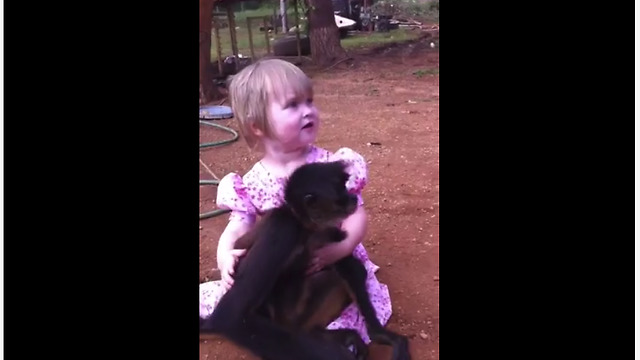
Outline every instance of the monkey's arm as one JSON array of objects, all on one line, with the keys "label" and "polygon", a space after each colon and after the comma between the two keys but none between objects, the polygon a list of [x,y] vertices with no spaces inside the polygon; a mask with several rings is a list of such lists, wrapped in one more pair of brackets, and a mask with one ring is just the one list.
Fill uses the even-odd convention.
[{"label": "monkey's arm", "polygon": [[215,313],[231,313],[238,318],[262,304],[272,289],[287,260],[298,244],[299,240],[299,228],[296,223],[291,221],[280,215],[270,217],[245,234],[253,244],[251,248],[237,265],[234,277],[234,284],[216,307]]}]

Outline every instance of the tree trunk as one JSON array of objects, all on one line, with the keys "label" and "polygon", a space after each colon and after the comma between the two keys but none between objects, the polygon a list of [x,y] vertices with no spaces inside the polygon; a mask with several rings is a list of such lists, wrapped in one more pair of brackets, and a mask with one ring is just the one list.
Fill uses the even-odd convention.
[{"label": "tree trunk", "polygon": [[346,51],[341,47],[340,40],[339,30],[335,22],[333,10],[332,2],[328,0],[307,0],[309,11],[308,20],[309,18],[309,34],[311,53],[314,63],[321,66],[328,66],[346,57]]},{"label": "tree trunk", "polygon": [[200,84],[199,88],[200,98],[199,102],[201,106],[222,96],[214,84],[211,72],[211,42],[212,20],[213,5],[216,0],[199,0],[199,30],[200,34],[199,39],[199,78]]}]

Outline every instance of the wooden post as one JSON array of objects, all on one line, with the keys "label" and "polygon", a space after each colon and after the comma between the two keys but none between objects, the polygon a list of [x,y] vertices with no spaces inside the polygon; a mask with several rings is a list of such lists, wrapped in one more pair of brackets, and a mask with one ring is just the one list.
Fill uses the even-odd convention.
[{"label": "wooden post", "polygon": [[287,11],[286,7],[287,8],[286,4],[287,0],[280,0],[280,12],[282,28],[282,32],[286,34],[287,33],[289,29],[288,24]]},{"label": "wooden post", "polygon": [[232,48],[232,52],[234,56],[234,63],[235,67],[234,72],[237,72],[238,58],[237,60],[238,54],[237,40],[236,33],[236,27],[233,9],[231,4],[227,4],[226,8],[227,12],[227,16],[230,30],[231,44]]},{"label": "wooden post", "polygon": [[269,37],[267,23],[268,16],[264,16],[263,18],[263,22],[265,38],[267,49],[267,54],[271,54],[270,47]]},{"label": "wooden post", "polygon": [[271,21],[272,25],[274,29],[274,34],[278,35],[277,34],[278,32],[277,28],[278,26],[278,21],[276,9],[274,7],[273,11],[273,15]]},{"label": "wooden post", "polygon": [[298,0],[294,0],[294,11],[295,17],[296,35],[296,39],[298,58],[298,60],[301,64],[301,51],[300,38],[299,19],[298,4]]},{"label": "wooden post", "polygon": [[249,17],[247,17],[247,26],[249,41],[250,50],[252,59],[251,60],[252,62],[255,61],[254,45],[253,44],[252,37],[252,33],[251,18]]},{"label": "wooden post", "polygon": [[232,50],[233,55],[237,56],[238,52],[237,43],[236,33],[235,29],[236,27],[233,10],[231,5],[229,4],[228,3],[226,7],[227,11],[227,15],[230,31],[231,42]]},{"label": "wooden post", "polygon": [[221,44],[219,32],[219,26],[217,21],[214,15],[213,19],[215,20],[213,21],[214,27],[215,41],[217,53],[217,58],[218,68],[220,76],[224,75],[223,74],[223,68],[222,63],[223,65]]}]

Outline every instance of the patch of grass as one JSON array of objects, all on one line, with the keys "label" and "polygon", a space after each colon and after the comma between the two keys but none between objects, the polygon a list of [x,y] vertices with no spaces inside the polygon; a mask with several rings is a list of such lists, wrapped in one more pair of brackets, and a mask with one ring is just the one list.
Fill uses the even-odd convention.
[{"label": "patch of grass", "polygon": [[[347,50],[415,39],[419,36],[418,32],[405,29],[396,29],[386,33],[380,32],[365,32],[357,33],[341,40],[342,47]],[[235,13],[237,43],[239,53],[246,57],[251,56],[249,41],[249,34],[246,21],[247,17],[254,16],[268,16],[273,14],[273,7],[264,6],[254,10],[247,10]],[[267,49],[265,35],[260,29],[262,22],[258,20],[252,20],[251,30],[254,49],[257,58],[266,55]],[[223,59],[232,54],[230,29],[228,27],[219,29],[221,46],[221,55]],[[214,33],[212,33],[211,58],[212,62],[216,62],[217,56]],[[272,41],[284,35],[280,32],[276,34],[272,32],[268,34],[269,39],[272,52]],[[294,15],[291,13],[289,17],[289,25],[293,27],[294,21]],[[289,12],[293,12],[290,8]]]},{"label": "patch of grass", "polygon": [[[264,16],[270,16],[274,15],[274,9],[277,16],[280,12],[280,7],[273,5],[277,3],[271,4],[265,4],[259,8],[254,10],[236,11],[234,15],[236,22],[241,21],[245,22],[247,17]],[[287,8],[287,15],[290,28],[294,24],[295,20],[295,12],[293,6],[289,5]],[[298,9],[299,16],[302,17],[303,15],[303,10],[300,6]]]},{"label": "patch of grass", "polygon": [[420,69],[416,71],[415,70],[412,74],[418,78],[420,78],[424,76],[425,75],[434,75],[439,74],[439,68],[432,68],[428,69]]},{"label": "patch of grass", "polygon": [[342,48],[348,49],[359,48],[389,43],[406,41],[418,38],[418,33],[414,31],[402,29],[397,29],[387,32],[375,32],[367,33],[365,32],[348,36],[347,38],[341,40]]},{"label": "patch of grass", "polygon": [[[236,30],[237,44],[239,53],[245,56],[250,56],[249,30],[247,30],[246,21],[241,24],[239,23],[235,24],[240,28]],[[266,54],[267,49],[265,35],[263,31],[259,31],[262,24],[258,24],[257,22],[252,22],[252,28],[251,30],[254,50],[257,56],[262,54]],[[219,29],[220,34],[221,52],[223,58],[232,54],[231,40],[229,28]],[[212,38],[211,55],[212,62],[217,58],[217,51],[215,43],[215,38]],[[269,33],[268,36],[270,40],[283,35],[281,34],[275,35],[274,33]]]},{"label": "patch of grass", "polygon": [[[245,56],[250,56],[251,52],[250,50],[249,35],[246,20],[240,21],[242,22],[236,21],[236,25],[239,29],[236,29],[237,44],[239,53]],[[260,27],[263,26],[261,22],[257,21],[252,21],[251,32],[254,50],[257,56],[264,55],[267,51],[265,35],[264,31],[260,31]],[[231,37],[229,28],[219,29],[221,48],[221,54],[223,58],[232,54]],[[213,62],[217,58],[217,50],[215,42],[215,33],[213,31],[212,33],[211,58]],[[271,44],[275,38],[282,36],[282,33],[276,34],[272,32],[267,34]],[[272,46],[274,45],[270,44],[272,52],[273,51]]]},{"label": "patch of grass", "polygon": [[377,0],[372,7],[372,11],[373,15],[391,15],[397,18],[411,19],[439,23],[439,0]]},{"label": "patch of grass", "polygon": [[[264,5],[257,9],[251,10],[239,11],[235,12],[236,33],[238,50],[243,56],[251,56],[249,37],[249,32],[247,28],[247,18],[258,16],[272,16],[275,8],[278,13],[280,7],[276,8],[271,5]],[[267,51],[265,35],[264,31],[259,31],[263,24],[262,20],[252,19],[251,24],[251,32],[254,50],[257,57],[266,55]],[[221,55],[223,59],[232,54],[230,29],[227,27],[219,29],[221,48]],[[212,30],[211,58],[214,63],[217,58],[217,51],[215,41],[215,34]],[[289,7],[287,12],[289,28],[295,26],[295,16],[293,8]],[[280,27],[277,35],[275,32],[268,33],[270,43],[275,39],[283,36]],[[219,19],[226,24],[226,17]],[[304,21],[300,19],[299,23],[304,26]],[[302,16],[302,10],[299,8],[299,16]],[[272,44],[270,44],[273,52]]]},{"label": "patch of grass", "polygon": [[[264,6],[254,10],[247,10],[240,12],[234,13],[235,17],[235,20],[237,23],[241,21],[244,23],[247,17],[264,16],[269,16],[273,15],[274,7],[270,6]],[[279,12],[279,9],[276,9],[276,12]]]},{"label": "patch of grass", "polygon": [[373,88],[369,90],[364,94],[367,96],[379,96],[379,94],[380,94],[378,89]]}]

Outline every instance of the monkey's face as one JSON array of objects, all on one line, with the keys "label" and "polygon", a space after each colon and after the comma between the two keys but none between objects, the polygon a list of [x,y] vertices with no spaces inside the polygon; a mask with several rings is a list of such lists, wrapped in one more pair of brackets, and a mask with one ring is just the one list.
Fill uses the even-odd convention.
[{"label": "monkey's face", "polygon": [[357,196],[348,192],[346,188],[346,183],[349,176],[344,170],[344,166],[340,161],[330,163],[317,163],[304,165],[294,172],[290,178],[285,194],[286,200],[303,222],[313,224],[319,227],[334,226],[357,210]]},{"label": "monkey's face", "polygon": [[348,176],[342,176],[329,180],[322,187],[310,190],[304,197],[304,205],[310,221],[320,227],[330,226],[334,226],[341,221],[353,213],[357,207],[357,198],[354,194],[349,194],[345,186]]}]

